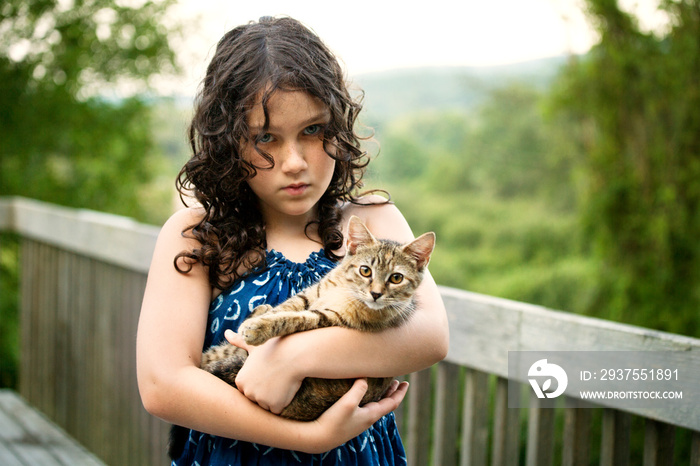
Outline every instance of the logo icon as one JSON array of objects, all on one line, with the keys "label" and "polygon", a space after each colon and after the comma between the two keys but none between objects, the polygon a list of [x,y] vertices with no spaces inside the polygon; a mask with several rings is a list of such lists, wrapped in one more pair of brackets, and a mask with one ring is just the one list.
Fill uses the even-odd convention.
[{"label": "logo icon", "polygon": [[[568,383],[568,378],[566,372],[558,365],[552,363],[548,363],[546,359],[542,359],[535,362],[530,368],[528,372],[528,377],[537,377],[535,378],[530,378],[529,381],[535,393],[538,398],[555,398],[564,393]],[[552,384],[552,379],[556,380],[556,388],[553,392],[549,392]],[[538,380],[543,380],[541,387]]]}]

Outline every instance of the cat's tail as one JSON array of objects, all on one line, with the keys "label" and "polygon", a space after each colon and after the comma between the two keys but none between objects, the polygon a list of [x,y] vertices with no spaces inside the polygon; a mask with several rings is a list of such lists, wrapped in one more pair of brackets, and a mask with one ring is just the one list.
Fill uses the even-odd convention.
[{"label": "cat's tail", "polygon": [[168,455],[172,460],[176,460],[182,456],[187,441],[189,437],[189,429],[176,425],[172,425],[169,438],[168,447]]}]

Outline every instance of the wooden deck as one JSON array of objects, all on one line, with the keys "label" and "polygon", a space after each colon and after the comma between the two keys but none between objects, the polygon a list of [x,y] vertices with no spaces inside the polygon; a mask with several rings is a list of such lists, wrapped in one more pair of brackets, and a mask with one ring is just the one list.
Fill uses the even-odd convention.
[{"label": "wooden deck", "polygon": [[84,465],[99,466],[104,464],[58,427],[37,411],[32,408],[15,392],[8,390],[0,390],[0,465],[7,466],[21,466],[25,465],[40,466],[50,466],[61,465],[80,466]]}]

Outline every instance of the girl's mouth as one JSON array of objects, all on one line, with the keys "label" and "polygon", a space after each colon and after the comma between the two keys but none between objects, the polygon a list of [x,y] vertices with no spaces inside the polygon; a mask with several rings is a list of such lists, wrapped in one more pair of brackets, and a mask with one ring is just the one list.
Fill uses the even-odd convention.
[{"label": "girl's mouth", "polygon": [[294,183],[296,184],[291,184],[283,188],[283,191],[290,195],[295,196],[301,195],[302,194],[306,191],[309,186],[308,184],[302,183]]}]

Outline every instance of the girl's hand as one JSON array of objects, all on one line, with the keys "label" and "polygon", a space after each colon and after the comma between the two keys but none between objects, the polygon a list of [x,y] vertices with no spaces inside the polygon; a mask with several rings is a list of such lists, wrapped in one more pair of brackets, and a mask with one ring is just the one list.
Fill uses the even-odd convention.
[{"label": "girl's hand", "polygon": [[358,406],[368,387],[366,379],[357,379],[349,391],[316,420],[312,422],[318,430],[312,430],[311,439],[317,439],[320,443],[314,446],[312,453],[322,453],[344,443],[362,433],[382,417],[396,409],[405,397],[408,387],[408,382],[401,382],[395,381],[385,395],[380,401],[369,403],[363,406]]},{"label": "girl's hand", "polygon": [[238,389],[241,393],[264,409],[278,415],[290,403],[301,385],[303,378],[296,375],[293,362],[281,357],[285,352],[276,351],[280,338],[274,338],[259,346],[253,346],[246,344],[242,337],[231,330],[226,330],[225,335],[226,339],[233,345],[246,350],[249,356],[238,374],[235,381]]},{"label": "girl's hand", "polygon": [[[327,410],[315,421],[302,424],[301,437],[306,440],[299,445],[299,450],[309,453],[323,453],[348,441],[366,430],[379,419],[397,408],[405,397],[409,383],[394,381],[381,400],[361,406],[359,405],[367,389],[367,379],[357,379],[349,391]],[[274,355],[278,338],[273,339],[260,346],[247,345],[241,336],[227,329],[225,336],[230,343],[249,352],[248,359],[236,378],[236,384],[240,392],[263,408],[278,414],[290,403],[301,384],[301,380],[297,380],[290,368],[292,362],[280,361],[276,357],[266,360],[267,355]],[[273,369],[269,368],[271,364],[280,367]],[[261,358],[258,364],[255,358]],[[283,400],[275,403],[274,399]]]}]

